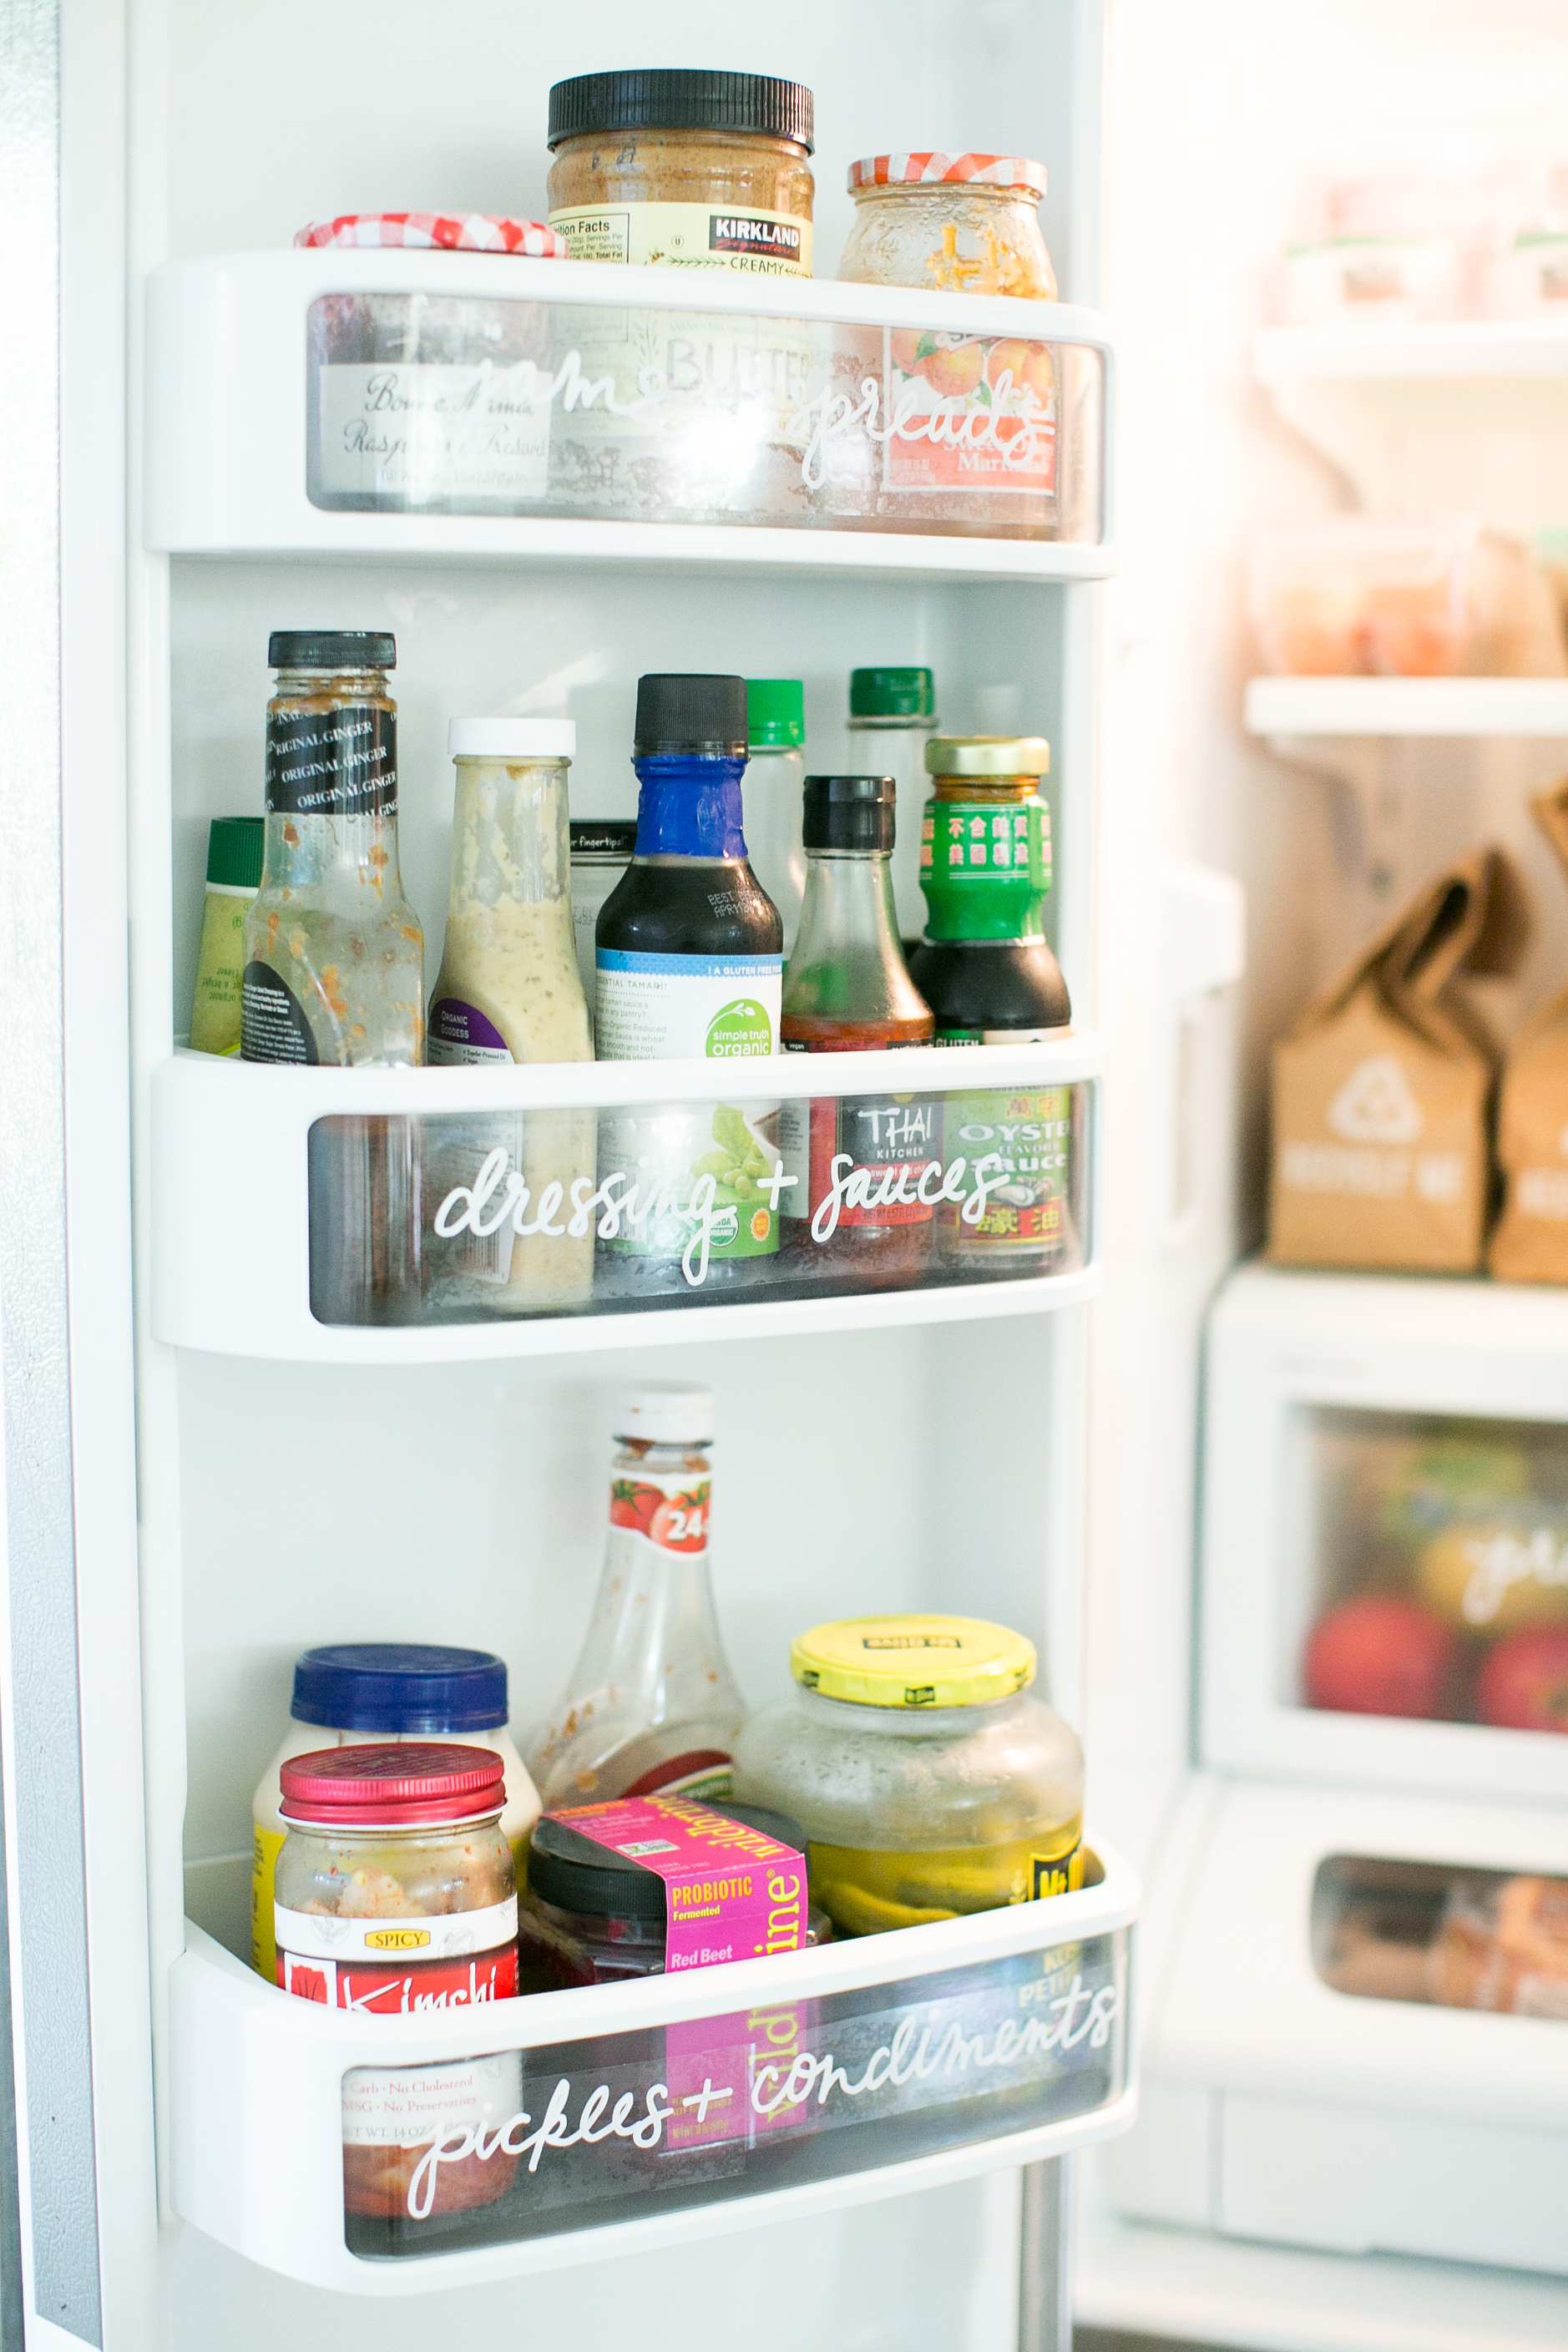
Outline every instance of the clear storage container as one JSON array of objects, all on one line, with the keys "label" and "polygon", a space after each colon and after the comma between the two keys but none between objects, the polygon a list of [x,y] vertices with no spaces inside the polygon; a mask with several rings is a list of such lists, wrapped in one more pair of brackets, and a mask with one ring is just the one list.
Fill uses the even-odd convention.
[{"label": "clear storage container", "polygon": [[806,1830],[812,1899],[845,1935],[874,1933],[977,1912],[1082,1886],[1082,1750],[1069,1726],[1026,1691],[1037,1670],[1034,1646],[1022,1636],[982,1621],[952,1616],[894,1616],[844,1621],[814,1628],[791,1646],[795,1694],[748,1719],[734,1747],[735,1796],[793,1815]]},{"label": "clear storage container", "polygon": [[1271,672],[1293,675],[1563,676],[1568,666],[1552,583],[1521,546],[1486,530],[1479,516],[1456,514],[1410,520],[1347,512],[1272,530],[1256,541],[1250,566],[1249,606],[1264,665]]}]

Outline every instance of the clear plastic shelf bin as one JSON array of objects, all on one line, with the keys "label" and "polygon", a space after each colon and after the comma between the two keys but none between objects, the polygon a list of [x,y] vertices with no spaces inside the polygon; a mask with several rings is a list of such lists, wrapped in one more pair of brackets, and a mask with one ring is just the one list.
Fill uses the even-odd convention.
[{"label": "clear plastic shelf bin", "polygon": [[1044,551],[1005,567],[1059,577],[1098,572],[1110,531],[1105,494],[1110,337],[1096,315],[1061,304],[812,281],[696,281],[673,271],[490,256],[327,249],[173,263],[153,276],[149,306],[149,541],[167,549],[544,547],[543,526],[629,524],[649,530],[852,534],[1015,543]]},{"label": "clear plastic shelf bin", "polygon": [[1072,1035],[1058,1044],[702,1062],[396,1071],[288,1070],[178,1055],[155,1081],[155,1323],[161,1338],[224,1352],[309,1358],[533,1352],[595,1343],[636,1316],[637,1337],[666,1338],[705,1309],[760,1329],[805,1323],[938,1320],[1070,1304],[1093,1282],[1097,1045]]},{"label": "clear plastic shelf bin", "polygon": [[1137,1884],[1114,1856],[1101,1856],[1083,1892],[722,1969],[538,1994],[485,2007],[387,2015],[336,2011],[279,1993],[194,1928],[172,1983],[174,2198],[183,2218],[271,2269],[363,2295],[496,2277],[818,2210],[1065,2151],[1122,2130],[1132,2117],[1130,1964]]}]

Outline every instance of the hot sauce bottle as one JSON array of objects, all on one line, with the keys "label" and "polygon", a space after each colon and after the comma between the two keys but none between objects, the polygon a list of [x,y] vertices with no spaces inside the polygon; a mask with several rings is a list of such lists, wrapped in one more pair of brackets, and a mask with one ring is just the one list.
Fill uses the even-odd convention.
[{"label": "hot sauce bottle", "polygon": [[[805,787],[803,832],[807,874],[798,940],[784,977],[780,1039],[786,1053],[865,1051],[929,1045],[933,1035],[932,1014],[910,977],[899,940],[890,868],[895,833],[895,782],[891,776],[808,776]],[[889,1091],[873,1096],[795,1100],[784,1106],[780,1129],[785,1172],[796,1179],[784,1192],[784,1244],[796,1256],[808,1252],[813,1271],[841,1272],[859,1285],[918,1280],[930,1261],[937,1178],[921,1180],[937,1162],[937,1107],[931,1099]]]}]

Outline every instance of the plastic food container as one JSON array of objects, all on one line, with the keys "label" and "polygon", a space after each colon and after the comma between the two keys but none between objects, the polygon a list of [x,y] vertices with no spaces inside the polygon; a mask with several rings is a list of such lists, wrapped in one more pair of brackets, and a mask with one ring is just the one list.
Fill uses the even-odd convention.
[{"label": "plastic food container", "polygon": [[1036,1652],[1028,1640],[1002,1627],[961,1616],[870,1617],[816,1626],[791,1646],[795,1694],[752,1717],[742,1729],[733,1758],[736,1792],[744,1801],[788,1811],[806,1829],[812,1899],[844,1934],[873,1933],[951,1917],[1078,1888],[1083,1883],[1081,1748],[1070,1727],[1026,1691],[1036,1674]]},{"label": "plastic food container", "polygon": [[1291,675],[1563,676],[1565,669],[1563,639],[1552,585],[1521,545],[1486,530],[1479,516],[1458,514],[1408,521],[1348,512],[1270,530],[1254,543],[1248,600],[1264,664],[1270,671]]},{"label": "plastic food container", "polygon": [[300,1654],[294,1670],[290,1727],[257,1786],[253,1801],[254,1853],[252,1892],[253,1958],[258,1971],[270,1983],[277,1981],[272,1916],[275,1866],[289,1827],[281,1807],[281,1769],[289,1759],[327,1748],[416,1741],[425,1746],[451,1742],[485,1750],[498,1759],[505,1779],[501,1829],[513,1853],[520,1884],[529,1834],[541,1809],[537,1792],[508,1731],[508,1682],[506,1664],[490,1653],[430,1644],[350,1643],[319,1647]]},{"label": "plastic food container", "polygon": [[[502,1760],[491,1752],[468,1746],[412,1743],[338,1747],[287,1759],[281,1769],[282,1815],[289,1828],[277,1864],[274,1920],[279,1988],[285,1992],[364,2015],[398,2015],[418,2007],[485,2007],[517,1992],[517,1895],[512,1853],[500,1827],[505,1791]],[[492,2202],[508,2187],[518,2160],[492,2143],[489,2158],[425,2164],[427,2149],[470,2126],[494,2136],[521,2107],[521,2056],[514,2051],[448,2066],[358,2071],[343,2095],[344,2196],[349,2213],[393,2218],[414,2207],[448,2212]],[[434,2175],[427,2204],[417,2177]]]},{"label": "plastic food container", "polygon": [[1462,247],[1448,238],[1367,235],[1337,237],[1289,248],[1279,272],[1279,310],[1282,322],[1305,326],[1330,326],[1343,323],[1396,324],[1454,318],[1467,309],[1467,261]]},{"label": "plastic food container", "polygon": [[[911,328],[879,336],[848,333],[836,357],[837,377],[847,397],[880,362],[884,412],[879,466],[866,472],[862,499],[878,519],[1039,535],[1056,525],[1060,405],[1056,355],[1045,341]],[[841,281],[1053,300],[1058,288],[1037,215],[1046,186],[1045,166],[1026,158],[918,153],[863,157],[848,170],[856,216],[838,272]],[[835,501],[842,504],[851,486],[836,483]]]},{"label": "plastic food container", "polygon": [[[519,1921],[520,1991],[529,1993],[662,1973],[666,1968],[667,1891],[663,1879],[635,1864],[618,1866],[607,1850],[555,1816],[546,1815],[539,1822],[530,1850],[526,1889]],[[799,1853],[805,1852],[805,1834],[798,1822],[767,1808],[727,1802],[708,1807]],[[831,1939],[831,1926],[824,1914],[810,1913],[805,1941],[812,1945]]]},{"label": "plastic food container", "polygon": [[[312,304],[309,319],[308,496],[321,509],[350,511],[521,512],[545,506],[549,490],[552,368],[550,306],[508,298],[500,287],[495,298],[397,292],[328,294]],[[546,225],[475,215],[458,217],[381,213],[348,215],[307,226],[295,238],[297,246],[477,251],[539,259],[563,257],[565,243]]]},{"label": "plastic food container", "polygon": [[1349,1995],[1568,2021],[1568,1878],[1375,1857],[1336,1855],[1320,1864],[1313,1893],[1312,1948],[1316,1973],[1337,1990]]}]

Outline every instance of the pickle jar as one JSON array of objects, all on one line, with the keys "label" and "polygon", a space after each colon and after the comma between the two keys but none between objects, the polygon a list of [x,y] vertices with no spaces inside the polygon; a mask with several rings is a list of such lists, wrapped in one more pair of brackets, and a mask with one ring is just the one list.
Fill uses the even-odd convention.
[{"label": "pickle jar", "polygon": [[811,1898],[847,1936],[893,1930],[1078,1889],[1083,1883],[1081,1747],[1068,1725],[1029,1693],[1037,1655],[1028,1640],[998,1625],[960,1616],[915,1615],[855,1619],[817,1626],[792,1644],[793,1695],[749,1718],[733,1750],[735,1796],[792,1814],[806,1830]]},{"label": "pickle jar", "polygon": [[[476,2042],[487,2042],[486,2012],[517,1991],[517,1893],[512,1853],[500,1826],[506,1798],[504,1757],[488,1749],[450,1743],[396,1742],[333,1748],[284,1759],[280,1767],[280,1812],[288,1830],[276,1864],[274,1917],[278,1985],[285,1992],[367,2018],[473,2008]],[[392,2223],[493,2203],[510,2185],[519,2160],[502,2146],[506,2126],[521,2108],[521,2059],[516,2050],[397,2073],[351,2069],[342,2085],[343,2187],[347,2214]]]},{"label": "pickle jar", "polygon": [[[975,333],[962,326],[924,327],[915,321],[890,331],[879,358],[885,432],[873,519],[880,529],[895,523],[994,536],[1053,536],[1058,528],[1058,439],[1061,418],[1057,353],[1029,324],[1003,335]],[[840,281],[1053,303],[1058,287],[1037,214],[1047,185],[1043,164],[1017,157],[914,153],[862,157],[848,171],[855,216],[839,268]],[[870,342],[846,329],[841,356],[852,368],[876,359]]]}]

